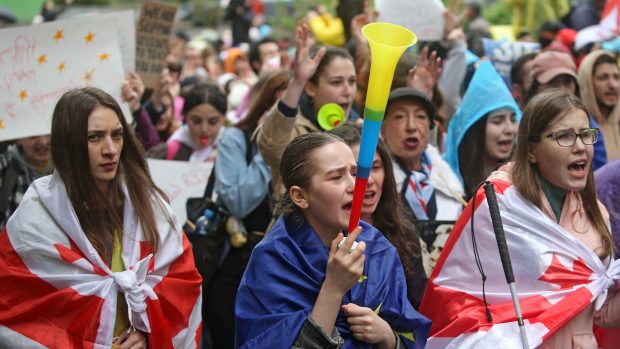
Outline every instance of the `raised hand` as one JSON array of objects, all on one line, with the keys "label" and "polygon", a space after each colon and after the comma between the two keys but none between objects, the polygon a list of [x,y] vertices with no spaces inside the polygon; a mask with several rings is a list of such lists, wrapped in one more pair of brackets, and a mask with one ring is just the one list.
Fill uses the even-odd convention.
[{"label": "raised hand", "polygon": [[359,242],[357,246],[350,252],[353,243],[358,237],[362,230],[362,227],[357,227],[347,237],[339,248],[338,244],[343,238],[342,232],[332,242],[330,252],[328,259],[326,277],[324,284],[329,290],[340,294],[344,294],[356,284],[358,280],[363,274],[365,257],[363,253],[366,247],[365,242]]},{"label": "raised hand", "polygon": [[407,81],[407,86],[414,88],[426,94],[429,99],[432,97],[433,90],[439,79],[441,72],[441,58],[437,57],[436,51],[434,51],[429,54],[427,47],[424,47],[421,54],[421,62],[409,70]]},{"label": "raised hand", "polygon": [[296,43],[297,47],[296,50],[293,70],[295,79],[304,84],[309,80],[316,71],[317,68],[325,53],[325,48],[321,48],[314,57],[310,57],[310,48],[308,42],[308,27],[307,23],[303,22],[297,27],[296,34]]}]

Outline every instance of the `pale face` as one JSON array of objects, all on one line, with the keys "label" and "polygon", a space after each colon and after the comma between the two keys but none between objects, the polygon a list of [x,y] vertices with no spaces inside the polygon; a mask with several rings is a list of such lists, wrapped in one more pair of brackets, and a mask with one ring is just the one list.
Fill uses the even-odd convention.
[{"label": "pale face", "polygon": [[279,48],[277,44],[272,42],[266,42],[258,47],[260,63],[260,66],[268,68],[270,70],[278,69],[280,64],[279,55]]},{"label": "pale face", "polygon": [[[341,142],[333,142],[313,151],[312,157],[315,170],[311,180],[311,187],[307,189],[301,189],[305,197],[305,201],[297,203],[308,222],[320,236],[332,239],[341,231],[347,227],[351,212],[356,170],[356,163],[351,149],[345,144]],[[293,186],[291,190],[298,187]]]},{"label": "pale face", "polygon": [[[373,221],[372,216],[376,209],[381,198],[382,192],[382,188],[385,177],[385,172],[384,165],[379,154],[375,152],[373,160],[371,172],[368,179],[365,195],[362,206],[361,214],[361,218],[365,221],[372,224]],[[356,160],[359,156],[359,150],[360,144],[350,146]]]},{"label": "pale face", "polygon": [[494,164],[507,160],[511,155],[515,142],[517,130],[516,118],[515,113],[507,109],[502,109],[489,114],[486,119],[485,144],[487,163]]},{"label": "pale face", "polygon": [[335,103],[340,105],[345,112],[345,116],[349,114],[356,92],[356,72],[352,61],[346,58],[336,57],[325,68],[319,78],[316,86],[310,82],[306,84],[305,92],[315,100],[313,106],[315,113],[319,111],[322,106],[328,103]]},{"label": "pale face", "polygon": [[412,170],[420,170],[421,162],[422,155],[428,145],[430,124],[430,117],[427,111],[417,102],[411,99],[401,98],[392,102],[386,112],[381,132],[384,141],[392,153],[403,160],[408,167]]},{"label": "pale face", "polygon": [[620,87],[620,70],[616,64],[606,63],[602,63],[597,66],[592,77],[594,94],[599,108],[609,110],[613,109],[618,102]]},{"label": "pale face", "polygon": [[202,148],[212,145],[216,139],[219,132],[225,120],[225,116],[218,111],[210,103],[203,103],[189,110],[186,117],[190,132],[193,141]]},{"label": "pale face", "polygon": [[87,138],[89,161],[91,174],[97,186],[103,191],[107,191],[109,184],[115,177],[118,170],[120,157],[123,146],[123,136],[124,130],[117,114],[111,109],[104,107],[97,107],[91,113],[88,118],[88,133]]},{"label": "pale face", "polygon": [[50,136],[46,135],[47,136],[39,136],[24,138],[17,140],[16,143],[18,145],[22,148],[24,156],[26,161],[32,165],[38,168],[43,168],[47,165],[50,158],[51,151],[50,142]]},{"label": "pale face", "polygon": [[[593,156],[593,145],[584,145],[580,138],[577,138],[575,144],[571,147],[563,147],[559,145],[555,139],[551,138],[543,139],[539,142],[532,145],[528,158],[533,163],[537,164],[541,176],[555,186],[571,191],[580,191],[584,189],[586,185],[587,177],[591,164]],[[588,117],[584,111],[580,109],[573,109],[563,117],[558,119],[549,126],[547,130],[543,132],[542,137],[550,133],[565,130],[569,130],[577,133],[589,127]]]}]

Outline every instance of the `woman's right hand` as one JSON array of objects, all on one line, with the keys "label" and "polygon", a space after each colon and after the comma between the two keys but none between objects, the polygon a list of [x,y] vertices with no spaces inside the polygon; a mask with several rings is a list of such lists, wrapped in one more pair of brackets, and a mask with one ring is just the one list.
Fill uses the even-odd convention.
[{"label": "woman's right hand", "polygon": [[337,237],[332,241],[327,266],[326,278],[324,283],[324,287],[333,292],[340,294],[344,294],[355,285],[363,274],[365,257],[364,252],[367,245],[362,241],[350,252],[353,242],[357,239],[363,229],[358,226],[347,237],[339,248],[338,243],[343,240],[343,234],[339,233]]},{"label": "woman's right hand", "polygon": [[295,55],[294,66],[294,79],[300,83],[305,84],[314,74],[325,53],[325,48],[321,48],[314,57],[310,57],[310,48],[308,42],[308,31],[309,31],[307,23],[303,22],[297,27],[296,34],[296,42],[297,46]]}]

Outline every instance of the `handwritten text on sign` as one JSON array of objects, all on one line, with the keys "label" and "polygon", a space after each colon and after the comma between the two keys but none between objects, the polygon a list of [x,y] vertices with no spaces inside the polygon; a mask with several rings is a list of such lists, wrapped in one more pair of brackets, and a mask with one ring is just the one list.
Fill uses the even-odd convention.
[{"label": "handwritten text on sign", "polygon": [[35,26],[11,28],[0,30],[0,105],[0,141],[50,133],[52,111],[57,101],[63,93],[70,89],[85,86],[95,86],[103,89],[120,101],[120,91],[123,75],[122,59],[116,36],[117,32],[114,22],[96,17],[92,18],[47,23]]},{"label": "handwritten text on sign", "polygon": [[170,200],[170,204],[180,224],[183,225],[187,219],[186,210],[186,202],[188,198],[197,197],[202,197],[210,174],[213,166],[213,162],[206,162],[198,163],[183,161],[176,161],[148,159],[149,170],[156,185],[164,191]]},{"label": "handwritten text on sign", "polygon": [[136,45],[136,71],[139,73],[147,87],[154,87],[159,79],[161,73],[165,66],[165,60],[168,53],[168,41],[171,33],[177,6],[151,2],[144,2],[142,6],[140,16],[137,24]]}]

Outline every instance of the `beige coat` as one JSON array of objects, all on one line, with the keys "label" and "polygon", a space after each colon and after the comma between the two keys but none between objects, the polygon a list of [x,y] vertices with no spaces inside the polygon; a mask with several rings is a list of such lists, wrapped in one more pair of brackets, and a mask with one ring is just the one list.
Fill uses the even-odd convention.
[{"label": "beige coat", "polygon": [[609,161],[620,158],[620,99],[607,117],[603,117],[596,101],[593,84],[593,70],[595,61],[602,55],[610,53],[600,50],[596,50],[586,56],[580,65],[578,75],[578,79],[581,98],[588,110],[598,123],[603,134],[607,157]]},{"label": "beige coat", "polygon": [[319,131],[317,127],[313,124],[299,112],[295,118],[287,117],[280,113],[276,104],[271,110],[260,127],[257,130],[257,142],[258,148],[265,162],[269,165],[271,169],[273,190],[275,199],[278,201],[285,191],[279,172],[281,159],[285,149],[289,142],[299,135]]},{"label": "beige coat", "polygon": [[[595,305],[591,304],[566,324],[542,344],[538,349],[594,349],[598,348],[593,332],[593,324],[605,328],[620,327],[620,294],[617,283],[615,289],[610,290],[607,300],[599,311],[593,310]],[[568,192],[563,207],[559,224],[585,245],[595,252],[603,244],[599,234],[595,232],[581,209],[582,203],[579,194],[575,192]],[[490,179],[500,179],[512,183],[510,172],[512,163],[504,166],[490,176]],[[540,194],[543,210],[549,218],[555,221],[555,216],[548,200],[542,191]],[[605,207],[599,202],[600,207],[603,217],[609,227],[609,215]]]}]

